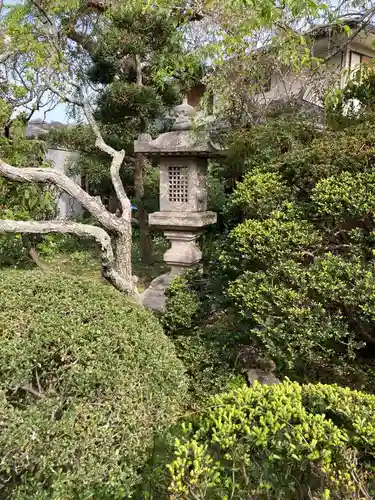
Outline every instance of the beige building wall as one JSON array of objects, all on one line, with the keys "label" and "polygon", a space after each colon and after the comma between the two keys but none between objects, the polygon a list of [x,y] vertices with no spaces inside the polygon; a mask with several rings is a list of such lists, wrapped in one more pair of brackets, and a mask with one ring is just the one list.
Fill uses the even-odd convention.
[{"label": "beige building wall", "polygon": [[[362,62],[368,62],[375,57],[375,34],[361,33],[344,49],[327,60],[326,64],[331,71],[327,72],[324,77],[314,76],[309,72],[303,75],[289,74],[281,76],[273,75],[271,81],[271,88],[263,97],[269,100],[281,98],[282,96],[290,98],[300,98],[319,106],[323,106],[323,101],[324,91],[328,84],[337,84],[342,88],[353,74],[353,72],[359,68]],[[317,56],[324,59],[329,55],[329,46],[331,42],[326,37],[317,41],[314,47],[314,51]]]},{"label": "beige building wall", "polygon": [[[48,149],[46,157],[51,163],[53,169],[66,174],[67,170],[75,160],[77,160],[79,153],[73,151],[61,149]],[[63,219],[68,219],[80,216],[83,212],[83,209],[79,203],[65,192],[61,192],[57,198],[57,202],[58,218]],[[80,185],[80,175],[72,179]]]},{"label": "beige building wall", "polygon": [[[318,72],[314,75],[307,71],[303,75],[288,72],[287,68],[279,74],[275,73],[271,76],[269,90],[259,95],[259,104],[265,106],[279,99],[300,99],[317,106],[322,107],[326,87],[336,85],[343,88],[352,74],[360,65],[363,58],[375,58],[375,32],[360,32],[354,40],[345,48],[327,60],[326,64],[331,71],[325,72]],[[340,40],[334,40],[327,37],[321,37],[315,41],[313,49],[316,56],[325,59],[335,46],[340,42],[346,42],[340,34]],[[206,86],[199,84],[189,92],[187,97],[189,104],[195,107],[199,107]],[[213,110],[215,110],[215,105],[218,96],[213,96]]]}]

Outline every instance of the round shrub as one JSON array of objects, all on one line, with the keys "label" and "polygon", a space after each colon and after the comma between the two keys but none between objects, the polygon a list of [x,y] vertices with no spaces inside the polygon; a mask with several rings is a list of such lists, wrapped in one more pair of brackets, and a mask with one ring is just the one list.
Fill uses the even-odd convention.
[{"label": "round shrub", "polygon": [[95,281],[58,274],[43,274],[37,271],[1,271],[0,279],[0,497],[15,499],[115,499],[128,497],[138,479],[138,473],[144,464],[155,433],[174,421],[184,398],[185,378],[182,365],[175,356],[174,348],[151,313],[138,306],[132,299],[123,296],[110,287]]},{"label": "round shrub", "polygon": [[352,499],[373,498],[374,493],[375,439],[375,396],[332,385],[300,385],[287,380],[282,384],[271,386],[242,387],[212,398],[209,405],[199,419],[192,419],[185,425],[182,439],[177,441],[175,459],[169,466],[172,477],[170,488],[174,499],[262,499]]}]

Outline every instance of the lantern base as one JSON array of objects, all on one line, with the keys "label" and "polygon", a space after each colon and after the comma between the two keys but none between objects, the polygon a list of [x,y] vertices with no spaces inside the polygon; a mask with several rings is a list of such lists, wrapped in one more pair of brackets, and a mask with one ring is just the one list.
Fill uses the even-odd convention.
[{"label": "lantern base", "polygon": [[158,277],[152,281],[150,285],[140,296],[141,301],[143,306],[151,310],[156,313],[163,314],[165,310],[166,300],[166,292],[176,275],[169,272]]},{"label": "lantern base", "polygon": [[165,231],[164,236],[171,242],[171,246],[164,255],[164,261],[171,269],[171,271],[158,277],[152,281],[148,289],[141,295],[141,299],[144,306],[160,314],[164,313],[166,301],[166,292],[175,278],[179,275],[183,273],[185,269],[192,267],[200,261],[202,257],[202,253],[196,241],[200,237],[201,232],[173,231]]},{"label": "lantern base", "polygon": [[171,270],[170,272],[162,275],[152,281],[148,289],[141,295],[141,299],[144,306],[160,314],[164,313],[166,301],[166,292],[175,278],[187,269],[199,263],[202,257],[202,253],[197,243],[197,240],[201,234],[205,226],[215,223],[217,218],[217,214],[213,212],[186,212],[182,211],[178,212],[165,212],[161,211],[149,215],[149,225],[164,230],[165,237],[171,242],[171,246],[164,255],[164,260]]}]

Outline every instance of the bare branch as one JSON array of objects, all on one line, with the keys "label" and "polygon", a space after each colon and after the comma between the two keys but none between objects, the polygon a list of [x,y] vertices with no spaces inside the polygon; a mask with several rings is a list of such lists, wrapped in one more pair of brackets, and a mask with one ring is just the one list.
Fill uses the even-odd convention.
[{"label": "bare branch", "polygon": [[119,219],[104,209],[102,205],[94,198],[87,193],[75,182],[63,173],[50,168],[20,168],[14,167],[0,160],[0,175],[11,180],[18,182],[29,182],[42,183],[54,185],[61,189],[71,196],[87,210],[102,224],[109,230],[117,231],[122,229]]},{"label": "bare branch", "polygon": [[[121,166],[125,156],[125,152],[122,150],[115,153],[112,160],[110,170],[112,183],[116,194],[119,201],[122,209],[122,213],[121,218],[122,218],[130,222],[131,218],[131,204],[130,200],[126,194],[120,175]],[[98,139],[95,144],[98,145]]]},{"label": "bare branch", "polygon": [[36,265],[38,267],[43,271],[46,272],[50,270],[49,266],[41,260],[34,245],[33,244],[30,240],[29,235],[25,233],[25,234],[22,235],[22,241],[23,245],[27,250],[28,254],[31,259]]},{"label": "bare branch", "polygon": [[36,390],[30,385],[25,385],[20,388],[26,392],[28,392],[37,397],[41,399],[42,399],[45,397],[44,394],[43,394]]},{"label": "bare branch", "polygon": [[68,95],[60,90],[58,87],[51,82],[49,82],[48,85],[49,90],[55,94],[64,102],[68,102],[68,103],[76,105],[82,108],[83,108],[84,104],[83,100],[77,98],[73,96]]},{"label": "bare branch", "polygon": [[31,0],[31,2],[36,8],[41,15],[44,20],[44,23],[48,23],[52,37],[47,33],[48,40],[51,45],[55,48],[59,61],[62,62],[60,50],[60,34],[56,26],[51,18],[43,7],[35,0]]},{"label": "bare branch", "polygon": [[91,55],[93,55],[95,51],[96,47],[95,43],[94,43],[86,36],[76,31],[73,27],[69,27],[66,32],[66,36],[71,40],[79,45],[84,49]]},{"label": "bare branch", "polygon": [[120,171],[122,163],[125,157],[125,150],[117,151],[106,143],[103,138],[99,127],[94,117],[89,104],[87,100],[81,99],[82,107],[86,118],[96,137],[95,146],[112,157],[112,161],[110,169],[111,178],[114,189],[120,203],[122,210],[122,218],[130,221],[131,215],[131,203],[126,193],[120,177]]},{"label": "bare branch", "polygon": [[77,21],[82,29],[82,19],[80,19],[80,15],[84,13],[87,9],[90,10],[96,10],[101,16],[102,12],[99,10],[94,8],[94,5],[89,5],[89,1],[87,4],[82,3],[81,7],[76,11],[76,14],[68,19],[62,19],[61,22],[63,28],[64,28],[66,37],[77,44],[82,48],[87,51],[90,56],[94,55],[96,48],[96,44],[92,36],[91,36],[76,30]]},{"label": "bare branch", "polygon": [[42,261],[39,256],[37,252],[35,247],[30,247],[28,251],[28,253],[31,259],[35,264],[38,267],[44,272],[46,272],[50,271],[50,270],[49,266]]},{"label": "bare branch", "polygon": [[115,265],[115,260],[112,247],[111,238],[105,230],[99,227],[80,223],[60,221],[24,221],[0,220],[0,232],[10,233],[48,234],[48,233],[71,234],[93,238],[100,244],[102,249],[101,260],[102,270],[104,277],[108,279],[115,288],[122,292],[134,295],[134,287],[133,283],[127,283],[117,271]]},{"label": "bare branch", "polygon": [[54,25],[51,19],[42,5],[40,5],[37,1],[33,0],[30,0],[31,2],[37,9],[42,15],[48,24],[53,28],[54,28]]},{"label": "bare branch", "polygon": [[136,73],[137,77],[136,78],[137,86],[138,88],[143,87],[142,67],[142,64],[140,56],[137,53],[135,56],[135,61]]},{"label": "bare branch", "polygon": [[[327,62],[342,51],[347,45],[351,43],[364,28],[364,25],[361,25],[361,26],[355,29],[350,36],[346,38],[344,42],[340,43],[338,43],[336,49],[331,52],[329,52],[329,55],[323,59],[323,63]],[[373,17],[375,13],[375,9],[372,15]],[[370,23],[370,19],[366,24],[366,25]]]},{"label": "bare branch", "polygon": [[14,51],[4,51],[0,56],[0,64],[4,63],[13,56],[14,56]]}]

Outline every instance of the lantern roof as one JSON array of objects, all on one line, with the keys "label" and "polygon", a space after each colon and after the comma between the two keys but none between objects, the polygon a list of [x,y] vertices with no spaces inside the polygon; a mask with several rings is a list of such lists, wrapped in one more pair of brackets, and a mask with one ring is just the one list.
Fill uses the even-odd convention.
[{"label": "lantern roof", "polygon": [[172,114],[175,118],[171,131],[161,134],[154,141],[150,134],[140,134],[134,144],[134,152],[161,156],[194,156],[208,158],[225,155],[225,152],[213,144],[207,131],[200,130],[195,108],[186,103],[177,106],[173,109]]}]

